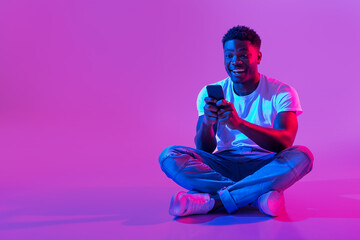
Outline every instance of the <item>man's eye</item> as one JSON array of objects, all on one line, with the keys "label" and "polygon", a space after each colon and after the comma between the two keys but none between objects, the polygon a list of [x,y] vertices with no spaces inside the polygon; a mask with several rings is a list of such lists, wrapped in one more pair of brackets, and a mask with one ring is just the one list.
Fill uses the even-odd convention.
[{"label": "man's eye", "polygon": [[244,54],[239,57],[243,59],[248,59],[248,54]]},{"label": "man's eye", "polygon": [[226,54],[225,57],[228,58],[232,58],[234,56],[231,54]]}]

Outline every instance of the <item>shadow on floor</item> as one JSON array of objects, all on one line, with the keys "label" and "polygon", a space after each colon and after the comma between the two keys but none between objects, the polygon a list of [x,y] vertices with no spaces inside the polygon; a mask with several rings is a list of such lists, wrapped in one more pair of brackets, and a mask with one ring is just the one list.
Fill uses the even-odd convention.
[{"label": "shadow on floor", "polygon": [[267,216],[261,213],[256,209],[249,207],[245,207],[234,213],[229,215],[223,207],[214,212],[210,213],[206,215],[195,215],[184,217],[175,217],[174,220],[181,223],[190,224],[218,225],[224,225],[245,224],[254,223],[266,221],[272,219],[272,217]]}]

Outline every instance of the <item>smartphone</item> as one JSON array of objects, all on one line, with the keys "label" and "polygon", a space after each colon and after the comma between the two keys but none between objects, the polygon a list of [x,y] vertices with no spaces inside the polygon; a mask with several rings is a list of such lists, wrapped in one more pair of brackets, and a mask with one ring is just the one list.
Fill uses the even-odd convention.
[{"label": "smartphone", "polygon": [[209,97],[216,98],[214,99],[219,100],[224,99],[224,95],[222,87],[219,85],[208,85],[207,87],[206,85],[207,92]]}]

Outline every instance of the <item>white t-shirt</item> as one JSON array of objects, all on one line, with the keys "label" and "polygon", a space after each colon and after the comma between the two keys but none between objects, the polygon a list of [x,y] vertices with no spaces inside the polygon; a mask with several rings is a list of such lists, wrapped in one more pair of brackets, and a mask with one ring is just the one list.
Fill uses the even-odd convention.
[{"label": "white t-shirt", "polygon": [[[233,104],[240,118],[241,118],[251,123],[265,127],[273,127],[275,116],[276,118],[277,113],[284,111],[295,111],[299,116],[302,112],[298,95],[295,89],[288,85],[275,79],[260,74],[260,81],[258,87],[251,94],[244,96],[240,96],[235,93],[233,89],[233,83],[229,77],[211,85],[221,85],[224,92],[225,99]],[[246,146],[261,149],[263,149],[238,130],[233,130],[229,128],[226,125],[218,124],[216,138],[218,151],[221,151],[231,149],[238,149],[239,147]],[[205,86],[200,92],[197,99],[197,107],[199,115],[200,116],[204,114],[204,98],[208,96]]]}]

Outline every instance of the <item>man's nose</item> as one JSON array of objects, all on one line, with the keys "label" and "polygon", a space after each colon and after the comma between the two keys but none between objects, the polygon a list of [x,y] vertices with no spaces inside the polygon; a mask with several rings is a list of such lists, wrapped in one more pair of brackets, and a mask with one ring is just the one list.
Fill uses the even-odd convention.
[{"label": "man's nose", "polygon": [[237,58],[233,60],[232,63],[234,65],[244,64],[243,63],[243,61]]}]

